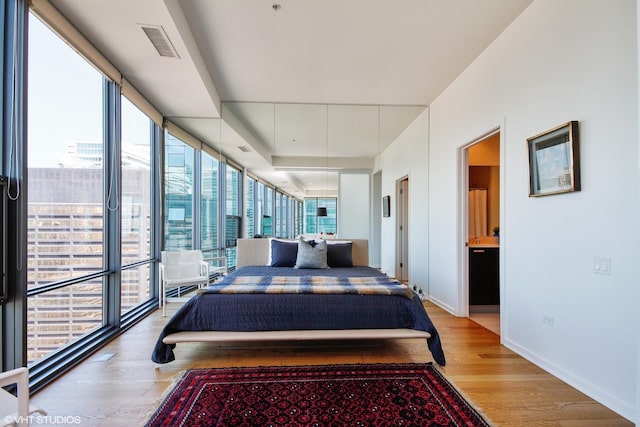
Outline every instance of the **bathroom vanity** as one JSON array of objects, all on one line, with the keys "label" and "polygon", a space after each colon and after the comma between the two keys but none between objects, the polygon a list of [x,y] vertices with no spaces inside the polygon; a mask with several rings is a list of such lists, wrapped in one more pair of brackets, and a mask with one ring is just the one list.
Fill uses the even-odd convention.
[{"label": "bathroom vanity", "polygon": [[469,243],[469,306],[497,306],[500,304],[499,283],[499,245],[491,243]]}]

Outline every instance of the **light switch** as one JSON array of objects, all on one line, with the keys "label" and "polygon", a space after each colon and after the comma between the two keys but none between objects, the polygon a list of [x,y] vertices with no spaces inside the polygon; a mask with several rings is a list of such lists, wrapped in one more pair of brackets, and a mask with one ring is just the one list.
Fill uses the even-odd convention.
[{"label": "light switch", "polygon": [[595,274],[611,275],[611,257],[603,257],[595,256],[593,263],[593,270]]}]

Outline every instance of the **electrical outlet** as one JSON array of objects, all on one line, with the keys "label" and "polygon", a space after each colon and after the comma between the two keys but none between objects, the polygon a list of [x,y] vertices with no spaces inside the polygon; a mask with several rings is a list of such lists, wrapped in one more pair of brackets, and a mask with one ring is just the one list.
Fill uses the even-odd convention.
[{"label": "electrical outlet", "polygon": [[542,316],[542,322],[547,325],[553,327],[555,322],[555,317],[547,313],[543,313]]}]

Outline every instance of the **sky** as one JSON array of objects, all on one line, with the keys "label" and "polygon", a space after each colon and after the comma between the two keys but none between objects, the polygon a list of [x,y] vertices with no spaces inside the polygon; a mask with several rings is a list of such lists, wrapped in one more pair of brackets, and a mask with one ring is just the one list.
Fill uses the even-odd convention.
[{"label": "sky", "polygon": [[[42,23],[42,22],[30,13],[29,30],[28,82],[28,167],[58,167],[58,159],[66,153],[68,144],[73,141],[98,142],[102,140],[102,105],[103,75]],[[149,144],[149,120],[132,104],[123,98],[123,142]]]}]

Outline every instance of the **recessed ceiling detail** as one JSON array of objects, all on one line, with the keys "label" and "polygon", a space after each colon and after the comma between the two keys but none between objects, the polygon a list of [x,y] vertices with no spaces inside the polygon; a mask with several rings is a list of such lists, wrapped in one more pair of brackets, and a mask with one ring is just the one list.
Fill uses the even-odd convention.
[{"label": "recessed ceiling detail", "polygon": [[[204,143],[270,184],[282,182],[282,173],[288,176],[282,190],[299,197],[337,187],[337,170],[369,170],[376,159],[425,109],[533,0],[458,0],[453,2],[405,0],[400,7],[390,8],[387,1],[352,2],[337,0],[256,3],[250,0],[220,1],[163,0],[47,0],[75,26],[161,114]],[[305,165],[311,172],[303,176]]]}]

